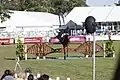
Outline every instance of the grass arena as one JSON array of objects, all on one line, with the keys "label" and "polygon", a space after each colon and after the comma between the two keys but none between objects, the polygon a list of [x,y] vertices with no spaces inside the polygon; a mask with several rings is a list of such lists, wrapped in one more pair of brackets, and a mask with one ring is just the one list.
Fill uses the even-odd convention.
[{"label": "grass arena", "polygon": [[[28,60],[21,60],[19,63],[23,70],[23,71],[27,68],[31,68],[32,72],[32,73],[36,75],[37,73],[44,74],[44,73],[50,75],[51,78],[55,79],[56,77],[60,77],[61,80],[66,80],[67,77],[70,77],[71,79],[72,80],[91,80],[92,78],[92,59],[91,57],[87,58],[85,58],[83,53],[73,52],[68,52],[69,56],[83,56],[79,58],[69,58],[66,60],[61,59],[51,60],[45,60],[39,59],[41,60],[36,60],[36,55],[30,54],[28,54]],[[114,72],[116,68],[116,64],[119,53],[119,47],[120,41],[114,41],[115,53],[115,57],[108,57],[104,58],[103,56],[103,52],[96,53],[96,80],[108,80],[112,79]],[[13,71],[16,63],[16,60],[7,60],[6,58],[12,58],[14,59],[16,56],[16,46],[15,44],[13,45],[1,45],[0,48],[0,52],[1,56],[0,57],[0,61],[1,65],[0,66],[0,70],[1,70],[0,74],[1,76],[4,71],[4,70],[9,69],[13,69]],[[63,53],[62,52],[60,53],[55,53],[49,54],[45,57],[63,57]],[[54,48],[59,48],[63,46],[60,44],[48,44]],[[70,43],[69,48],[75,48],[79,46],[81,44],[71,44]],[[21,71],[20,70],[18,66],[17,68],[17,72]],[[101,42],[97,42],[97,43],[101,45]],[[29,46],[31,46],[30,44]]]}]

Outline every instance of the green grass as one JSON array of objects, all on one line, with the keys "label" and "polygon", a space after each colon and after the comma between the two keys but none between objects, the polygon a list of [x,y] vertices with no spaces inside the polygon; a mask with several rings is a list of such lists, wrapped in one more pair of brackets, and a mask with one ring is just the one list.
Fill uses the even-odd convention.
[{"label": "green grass", "polygon": [[[34,60],[20,61],[20,64],[24,71],[27,68],[31,68],[33,73],[36,74],[39,72],[39,73],[44,74],[44,73],[49,74],[51,78],[56,78],[58,75],[61,79],[62,80],[66,80],[67,77],[70,77],[71,79],[72,80],[92,80],[92,59],[90,58],[87,59],[83,58],[79,58],[81,59],[76,59],[60,60]],[[116,64],[117,60],[118,53],[119,49],[120,41],[115,41],[114,44],[116,51],[116,58],[109,58],[97,57],[96,60],[96,80],[111,80],[114,74]],[[9,69],[14,69],[16,62],[15,60],[7,60],[3,58],[8,57],[15,58],[15,45],[4,45],[6,46],[1,45],[0,48],[0,75],[2,75],[4,71],[4,70]],[[63,53],[54,53],[47,56],[53,56],[57,57],[59,56],[63,57]],[[83,55],[82,53],[69,53],[70,56],[76,56]],[[61,47],[61,45],[57,44],[55,45],[50,45],[53,46],[55,48]],[[79,44],[73,44],[69,46],[72,47],[76,48]],[[103,55],[102,53],[98,53],[95,55]],[[37,57],[32,55],[30,55],[28,56],[31,57]],[[19,70],[18,68],[17,70]]]}]

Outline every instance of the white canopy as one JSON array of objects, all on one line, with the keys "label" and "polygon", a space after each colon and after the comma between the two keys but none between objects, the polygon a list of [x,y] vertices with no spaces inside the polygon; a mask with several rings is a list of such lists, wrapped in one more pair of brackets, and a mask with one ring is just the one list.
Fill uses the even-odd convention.
[{"label": "white canopy", "polygon": [[112,8],[113,7],[93,7],[92,11],[88,14],[88,16],[92,16],[96,18],[96,22],[102,22],[106,21],[107,15],[108,17],[110,12]]},{"label": "white canopy", "polygon": [[11,27],[15,26],[13,27],[20,26],[24,27],[27,26],[33,26],[31,27],[38,26],[43,26],[41,27],[48,26],[59,25],[59,17],[56,15],[50,13],[40,12],[33,12],[19,11],[10,11],[14,13],[10,14],[11,16],[12,17],[8,20],[4,22],[0,25],[1,27],[6,26],[13,26]]},{"label": "white canopy", "polygon": [[110,14],[109,15],[106,20],[106,21],[110,22],[108,21],[112,22],[116,22],[120,21],[120,7],[118,6],[114,7],[112,8],[114,9],[112,9]]},{"label": "white canopy", "polygon": [[66,22],[69,22],[71,20],[76,23],[78,24],[82,24],[80,23],[86,20],[85,19],[91,11],[93,7],[88,7],[90,8],[86,7],[75,7],[66,17]]},{"label": "white canopy", "polygon": [[76,7],[67,15],[66,20],[69,21],[71,20],[78,24],[81,24],[79,23],[84,22],[88,15],[89,16],[94,16],[96,18],[96,22],[112,22],[110,21],[114,22],[112,21],[116,22],[120,21],[120,17],[119,19],[120,15],[119,16],[120,12],[120,6],[99,6],[97,7]]}]

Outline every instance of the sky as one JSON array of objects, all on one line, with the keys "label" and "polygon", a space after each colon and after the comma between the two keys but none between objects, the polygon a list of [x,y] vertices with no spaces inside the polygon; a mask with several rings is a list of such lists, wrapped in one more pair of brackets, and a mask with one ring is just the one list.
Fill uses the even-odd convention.
[{"label": "sky", "polygon": [[110,5],[115,5],[113,4],[118,2],[118,0],[86,0],[86,3],[91,6],[97,6]]}]

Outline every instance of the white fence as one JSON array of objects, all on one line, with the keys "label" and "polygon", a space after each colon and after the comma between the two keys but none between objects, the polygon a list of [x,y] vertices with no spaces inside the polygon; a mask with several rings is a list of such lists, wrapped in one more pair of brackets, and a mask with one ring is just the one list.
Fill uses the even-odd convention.
[{"label": "white fence", "polygon": [[[109,39],[108,35],[100,36],[101,35],[96,35],[95,37],[96,41],[107,40]],[[111,35],[111,40],[120,40],[120,35]],[[93,36],[89,35],[87,35],[86,38],[87,42],[88,41],[90,37],[90,41],[93,41]]]}]

